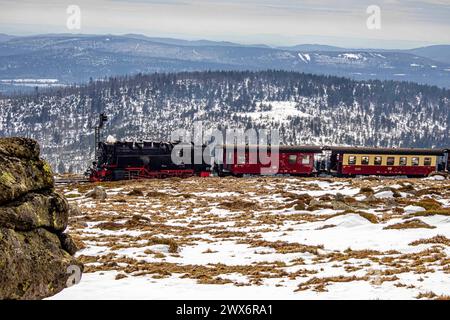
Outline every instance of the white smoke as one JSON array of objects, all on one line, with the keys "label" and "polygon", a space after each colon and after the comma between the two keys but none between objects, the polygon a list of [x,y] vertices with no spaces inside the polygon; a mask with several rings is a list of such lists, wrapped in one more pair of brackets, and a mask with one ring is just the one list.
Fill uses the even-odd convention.
[{"label": "white smoke", "polygon": [[110,135],[109,135],[106,140],[107,143],[110,144],[114,144],[117,140],[114,136]]}]

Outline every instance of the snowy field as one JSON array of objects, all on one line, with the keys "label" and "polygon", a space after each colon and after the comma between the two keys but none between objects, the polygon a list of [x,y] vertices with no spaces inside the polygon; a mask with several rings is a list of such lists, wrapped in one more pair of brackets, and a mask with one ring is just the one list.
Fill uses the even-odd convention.
[{"label": "snowy field", "polygon": [[95,185],[69,185],[61,189],[72,203],[76,203],[81,210],[71,215],[69,231],[81,249],[76,255],[85,263],[85,272],[80,283],[56,295],[53,299],[448,299],[450,294],[450,180],[414,179],[407,180],[383,179],[325,179],[278,177],[280,178],[201,178],[154,180],[102,184],[108,195],[105,201],[84,197]]}]

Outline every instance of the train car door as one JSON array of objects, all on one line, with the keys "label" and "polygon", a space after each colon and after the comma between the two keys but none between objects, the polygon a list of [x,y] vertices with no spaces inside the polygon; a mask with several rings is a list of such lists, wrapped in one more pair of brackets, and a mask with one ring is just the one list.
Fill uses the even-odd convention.
[{"label": "train car door", "polygon": [[447,151],[445,155],[447,160],[446,163],[446,171],[449,172],[450,170],[450,150],[448,151]]}]

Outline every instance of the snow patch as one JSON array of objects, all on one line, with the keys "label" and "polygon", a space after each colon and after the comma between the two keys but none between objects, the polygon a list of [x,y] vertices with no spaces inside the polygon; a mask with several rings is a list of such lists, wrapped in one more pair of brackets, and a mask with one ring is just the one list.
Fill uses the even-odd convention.
[{"label": "snow patch", "polygon": [[299,58],[303,61],[303,62],[308,63],[311,61],[311,58],[309,54],[306,54],[298,53]]},{"label": "snow patch", "polygon": [[427,177],[422,180],[438,181],[442,181],[447,179],[444,176],[440,175],[432,175],[434,176]]},{"label": "snow patch", "polygon": [[394,197],[394,193],[391,191],[383,191],[378,193],[377,193],[373,196],[376,198],[381,199],[392,198]]},{"label": "snow patch", "polygon": [[345,59],[355,60],[359,60],[363,57],[360,54],[346,53],[338,55],[341,57],[347,58]]},{"label": "snow patch", "polygon": [[311,115],[305,113],[297,109],[298,102],[292,101],[264,101],[256,104],[258,105],[261,103],[265,105],[271,105],[272,107],[270,111],[259,111],[244,113],[237,113],[242,116],[246,116],[258,122],[263,123],[267,121],[284,122],[288,122],[290,117],[311,117]]},{"label": "snow patch", "polygon": [[423,207],[411,205],[404,207],[405,214],[406,213],[414,213],[419,212],[426,211]]}]

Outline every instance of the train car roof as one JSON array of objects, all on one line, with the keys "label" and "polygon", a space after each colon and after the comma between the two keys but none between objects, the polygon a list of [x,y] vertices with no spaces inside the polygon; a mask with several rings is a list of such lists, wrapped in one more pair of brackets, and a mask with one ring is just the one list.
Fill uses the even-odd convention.
[{"label": "train car roof", "polygon": [[[279,150],[283,152],[305,152],[318,153],[322,152],[322,147],[318,146],[302,145],[295,145],[291,146],[283,145],[279,145]],[[225,145],[220,145],[217,147],[224,147],[227,149],[241,149],[246,148],[244,149],[248,150],[251,148],[255,148],[262,147],[261,145],[239,145],[227,144]],[[270,149],[271,145],[268,145],[263,147]]]},{"label": "train car roof", "polygon": [[446,151],[446,149],[435,149],[413,148],[379,148],[357,147],[328,147],[324,149],[330,150],[334,153],[360,154],[390,154],[413,155],[443,155]]}]

